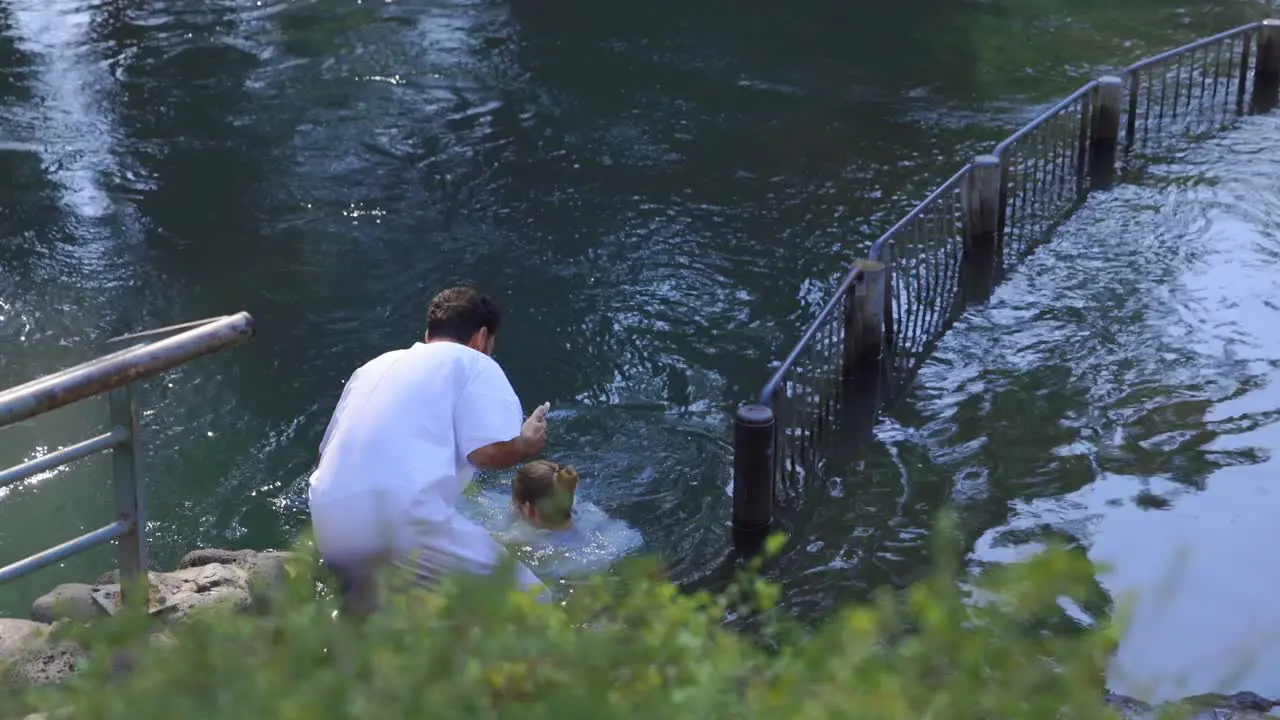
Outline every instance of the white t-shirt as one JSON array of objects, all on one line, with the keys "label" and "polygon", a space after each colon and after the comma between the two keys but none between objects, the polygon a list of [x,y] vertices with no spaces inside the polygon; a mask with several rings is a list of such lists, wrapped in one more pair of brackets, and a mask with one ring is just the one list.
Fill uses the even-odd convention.
[{"label": "white t-shirt", "polygon": [[487,355],[455,342],[418,343],[408,348],[385,353],[359,368],[348,380],[320,446],[320,460],[310,479],[309,500],[316,539],[322,553],[361,555],[408,549],[415,542],[421,543],[422,528],[440,527],[442,531],[465,521],[454,509],[474,471],[466,456],[480,447],[514,438],[520,433],[523,417],[519,400],[500,366]]}]

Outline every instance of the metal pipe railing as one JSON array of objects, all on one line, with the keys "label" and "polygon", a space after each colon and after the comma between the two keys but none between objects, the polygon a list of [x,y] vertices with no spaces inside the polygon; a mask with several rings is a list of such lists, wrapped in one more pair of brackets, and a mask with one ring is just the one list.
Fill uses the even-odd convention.
[{"label": "metal pipe railing", "polygon": [[109,432],[10,468],[0,471],[0,488],[6,487],[41,473],[79,460],[101,451],[114,448],[130,440],[130,433],[125,428],[116,428]]},{"label": "metal pipe railing", "polygon": [[204,325],[156,342],[134,346],[0,393],[0,428],[16,423],[86,398],[153,376],[198,357],[247,341],[253,335],[253,320],[247,312],[212,320]]},{"label": "metal pipe railing", "polygon": [[119,541],[118,556],[122,587],[122,603],[127,594],[130,602],[145,606],[149,602],[144,512],[139,465],[140,449],[137,414],[132,393],[132,385],[196,358],[247,342],[254,335],[254,320],[247,312],[159,329],[118,338],[132,339],[185,328],[185,332],[149,343],[138,344],[0,392],[0,429],[96,395],[108,393],[110,429],[105,433],[0,471],[0,489],[105,450],[111,450],[115,520],[100,528],[0,568],[0,584],[11,581],[113,540]]}]

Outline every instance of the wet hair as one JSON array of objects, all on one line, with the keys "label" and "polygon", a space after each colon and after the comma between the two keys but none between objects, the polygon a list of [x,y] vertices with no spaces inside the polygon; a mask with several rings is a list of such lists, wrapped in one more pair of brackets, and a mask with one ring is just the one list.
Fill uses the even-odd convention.
[{"label": "wet hair", "polygon": [[431,301],[427,315],[427,334],[430,338],[449,340],[466,343],[481,329],[487,329],[490,336],[496,336],[500,327],[501,315],[499,309],[490,297],[469,287],[453,287],[440,292]]},{"label": "wet hair", "polygon": [[549,524],[561,524],[569,521],[579,477],[577,471],[571,467],[544,460],[534,460],[520,467],[515,474],[512,485],[513,500],[520,506],[531,504],[536,508],[540,519]]}]

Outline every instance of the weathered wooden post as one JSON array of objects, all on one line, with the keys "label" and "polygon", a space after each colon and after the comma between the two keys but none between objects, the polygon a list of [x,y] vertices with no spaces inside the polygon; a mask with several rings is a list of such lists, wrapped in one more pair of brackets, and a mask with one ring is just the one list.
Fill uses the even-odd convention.
[{"label": "weathered wooden post", "polygon": [[1260,25],[1258,34],[1252,98],[1252,107],[1254,112],[1263,113],[1275,108],[1280,97],[1280,20],[1270,19],[1263,21]]},{"label": "weathered wooden post", "polygon": [[[889,263],[875,259],[861,259],[854,263],[855,278],[845,295],[846,315],[842,384],[840,389],[841,435],[852,445],[858,445],[870,438],[878,415],[883,375],[886,369],[891,302],[888,295]],[[875,255],[888,258],[882,247]]]},{"label": "weathered wooden post", "polygon": [[885,337],[885,296],[887,272],[886,264],[877,260],[864,259],[854,262],[855,279],[845,293],[845,329],[843,367],[844,378],[851,377],[857,369],[877,362],[881,358]]},{"label": "weathered wooden post", "polygon": [[998,232],[1001,222],[1001,200],[1003,179],[1002,160],[994,155],[980,155],[975,158],[962,186],[962,201],[964,216],[964,258],[961,287],[966,302],[984,302],[989,298],[995,282],[995,265],[1000,252]]},{"label": "weathered wooden post", "polygon": [[734,548],[741,557],[748,559],[758,553],[772,523],[773,497],[773,463],[775,418],[771,409],[763,404],[748,403],[739,407],[736,414],[734,435],[733,496],[732,526]]},{"label": "weathered wooden post", "polygon": [[886,347],[882,357],[856,367],[841,385],[838,407],[839,417],[838,422],[840,442],[833,444],[824,459],[829,463],[841,461],[843,452],[853,451],[875,440],[875,432],[891,372],[891,349]]},{"label": "weathered wooden post", "polygon": [[1088,143],[1088,159],[1090,175],[1091,188],[1107,188],[1114,181],[1120,126],[1120,111],[1124,80],[1114,76],[1104,76],[1099,78],[1093,92]]}]

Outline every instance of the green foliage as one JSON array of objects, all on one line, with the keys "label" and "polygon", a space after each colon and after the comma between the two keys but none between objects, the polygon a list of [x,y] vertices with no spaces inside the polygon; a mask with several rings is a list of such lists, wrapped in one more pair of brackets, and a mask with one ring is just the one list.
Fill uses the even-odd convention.
[{"label": "green foliage", "polygon": [[[512,590],[497,577],[461,579],[433,592],[399,590],[381,612],[361,623],[335,616],[336,602],[316,593],[316,578],[304,567],[276,600],[274,613],[256,615],[211,611],[170,630],[176,642],[139,652],[152,621],[127,614],[74,633],[91,651],[85,669],[61,687],[22,694],[19,712],[64,709],[77,719],[186,717],[208,719],[440,718],[773,718],[1073,718],[1117,717],[1103,705],[1103,670],[1117,639],[1111,626],[1060,628],[1060,597],[1086,603],[1097,592],[1092,565],[1079,552],[1054,547],[1028,561],[961,579],[956,553],[946,553],[933,576],[901,593],[881,592],[872,602],[847,608],[815,630],[800,630],[780,613],[766,612],[778,590],[752,572],[723,594],[685,594],[654,577],[653,564],[639,561],[574,589],[562,603],[544,604]],[[724,620],[730,614],[756,613],[760,633],[729,630]],[[114,672],[122,652],[133,658],[129,673]]]}]

